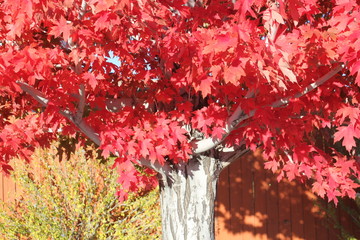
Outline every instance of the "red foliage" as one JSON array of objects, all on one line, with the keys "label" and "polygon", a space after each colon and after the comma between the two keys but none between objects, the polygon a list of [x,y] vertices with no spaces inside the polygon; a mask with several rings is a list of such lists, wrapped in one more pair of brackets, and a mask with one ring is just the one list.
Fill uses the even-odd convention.
[{"label": "red foliage", "polygon": [[[76,129],[64,127],[73,123],[86,135],[93,131],[92,140],[99,139],[104,155],[115,154],[126,160],[118,164],[129,170],[129,163],[144,159],[152,164],[178,163],[189,160],[202,142],[196,142],[207,137],[224,140],[222,144],[235,145],[245,140],[247,148],[261,145],[268,160],[265,166],[274,171],[281,170],[281,176],[312,180],[314,192],[336,201],[336,196],[353,196],[358,185],[353,182],[360,177],[359,162],[354,159],[359,152],[357,146],[360,136],[359,104],[360,68],[360,6],[353,0],[312,1],[302,0],[291,1],[281,0],[276,2],[259,0],[213,1],[126,0],[122,1],[81,0],[9,0],[0,2],[0,86],[1,106],[0,163],[7,172],[9,157],[19,154],[27,158],[35,146],[46,144],[60,128],[72,135]],[[132,190],[132,182],[144,181],[135,175],[131,178],[127,172],[129,183],[119,179]],[[118,63],[110,60],[111,56],[119,57]]]}]

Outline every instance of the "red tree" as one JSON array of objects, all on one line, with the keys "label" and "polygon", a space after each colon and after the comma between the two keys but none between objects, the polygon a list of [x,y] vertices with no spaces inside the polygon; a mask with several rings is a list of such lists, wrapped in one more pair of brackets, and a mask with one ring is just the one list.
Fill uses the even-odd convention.
[{"label": "red tree", "polygon": [[[131,169],[132,164],[140,164],[151,168],[158,173],[160,183],[164,239],[213,239],[213,213],[217,179],[221,170],[250,149],[261,147],[267,160],[264,167],[280,173],[279,178],[285,177],[310,182],[315,193],[336,202],[338,197],[348,196],[354,198],[360,173],[356,144],[360,135],[359,105],[360,67],[360,8],[357,1],[261,0],[224,1],[208,0],[88,0],[9,0],[0,2],[0,40],[1,122],[0,145],[2,170],[9,171],[9,158],[17,154],[28,157],[35,146],[47,144],[59,132],[64,135],[74,135],[78,130],[102,148],[104,157],[114,154],[121,169]],[[132,189],[141,178],[126,173],[120,180]],[[118,62],[110,61],[111,55],[119,58]]]}]

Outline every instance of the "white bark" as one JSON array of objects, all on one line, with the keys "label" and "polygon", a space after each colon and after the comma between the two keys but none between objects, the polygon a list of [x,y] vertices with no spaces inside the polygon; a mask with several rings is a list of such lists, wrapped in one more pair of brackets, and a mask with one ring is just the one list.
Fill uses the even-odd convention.
[{"label": "white bark", "polygon": [[174,167],[172,171],[167,174],[159,174],[159,178],[161,194],[162,228],[163,240],[213,240],[215,235],[214,226],[214,211],[216,192],[216,185],[221,168],[220,161],[212,157],[200,156],[196,156],[196,158],[192,159],[186,164]]}]

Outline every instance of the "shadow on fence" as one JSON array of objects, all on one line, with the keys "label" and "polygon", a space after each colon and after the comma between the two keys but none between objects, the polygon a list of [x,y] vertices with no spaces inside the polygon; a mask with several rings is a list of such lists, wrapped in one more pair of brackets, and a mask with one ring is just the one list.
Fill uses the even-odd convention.
[{"label": "shadow on fence", "polygon": [[[216,228],[217,240],[238,240],[277,239],[281,240],[290,239],[321,240],[343,239],[340,235],[340,230],[325,218],[324,209],[315,204],[316,196],[306,189],[304,185],[300,183],[284,181],[278,183],[274,174],[270,171],[264,169],[261,153],[257,152],[247,154],[222,172],[218,185],[218,195],[216,207]],[[360,229],[353,224],[348,214],[338,208],[336,209],[335,218],[344,229],[360,239]],[[326,209],[327,204],[320,200]],[[351,204],[350,200],[347,204]]]}]

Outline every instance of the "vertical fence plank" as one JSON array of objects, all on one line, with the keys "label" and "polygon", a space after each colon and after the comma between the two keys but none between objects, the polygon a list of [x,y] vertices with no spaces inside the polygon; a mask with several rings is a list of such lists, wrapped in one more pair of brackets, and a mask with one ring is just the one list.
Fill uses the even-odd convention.
[{"label": "vertical fence plank", "polygon": [[[316,239],[323,240],[321,239],[328,240],[329,240],[329,231],[328,227],[329,227],[328,223],[322,218],[316,218],[315,224],[316,232]],[[336,239],[338,239],[336,235],[335,238]]]},{"label": "vertical fence plank", "polygon": [[279,211],[278,190],[278,183],[275,179],[274,174],[268,171],[266,172],[267,182],[268,188],[266,192],[267,204],[267,231],[268,239],[276,239],[276,237],[279,231]]},{"label": "vertical fence plank", "polygon": [[350,220],[351,217],[349,215],[346,211],[341,209],[340,212],[340,223],[346,233],[354,232],[354,230],[352,228]]},{"label": "vertical fence plank", "polygon": [[261,152],[255,152],[252,157],[254,158],[253,166],[254,172],[254,200],[253,198],[255,210],[254,208],[255,216],[254,215],[255,220],[255,238],[253,239],[260,240],[267,240],[267,223],[268,219],[267,208],[267,195],[268,185],[266,181],[266,173],[264,169],[263,163],[263,159],[261,157]]},{"label": "vertical fence plank", "polygon": [[303,203],[301,207],[302,207],[304,221],[303,230],[304,234],[304,238],[305,240],[310,239],[316,239],[315,218],[313,212],[314,207],[312,202],[316,199],[315,195],[305,190],[302,194],[302,201]]},{"label": "vertical fence plank", "polygon": [[242,235],[244,240],[249,239],[254,239],[255,223],[256,225],[254,214],[255,214],[254,210],[254,180],[253,159],[251,156],[247,155],[241,159],[242,167],[242,198],[243,202],[242,206],[238,206],[242,208],[243,216],[243,230]]},{"label": "vertical fence plank", "polygon": [[291,223],[292,239],[295,240],[300,240],[304,239],[303,224],[304,226],[303,212],[302,208],[303,204],[302,199],[302,193],[305,189],[300,185],[293,181],[290,185],[292,190],[291,191]]},{"label": "vertical fence plank", "polygon": [[228,238],[230,239],[246,240],[242,234],[244,231],[244,218],[245,214],[244,209],[244,200],[242,192],[243,188],[244,190],[243,164],[246,160],[245,158],[241,158],[234,163],[234,167],[229,168],[229,173],[230,189],[229,196],[230,196],[231,230],[233,238]]},{"label": "vertical fence plank", "polygon": [[279,231],[277,239],[282,240],[286,240],[291,239],[291,210],[290,212],[291,206],[289,192],[289,187],[290,187],[287,181],[283,179],[283,181],[279,183],[278,189],[279,193]]},{"label": "vertical fence plank", "polygon": [[230,207],[230,199],[229,195],[230,191],[229,174],[229,168],[226,168],[221,174],[219,178],[218,186],[217,191],[217,198],[216,203],[215,220],[216,224],[215,227],[216,235],[218,239],[226,239],[227,234],[228,235],[232,235],[228,232],[228,230],[230,224],[229,222],[231,214],[228,210]]}]

